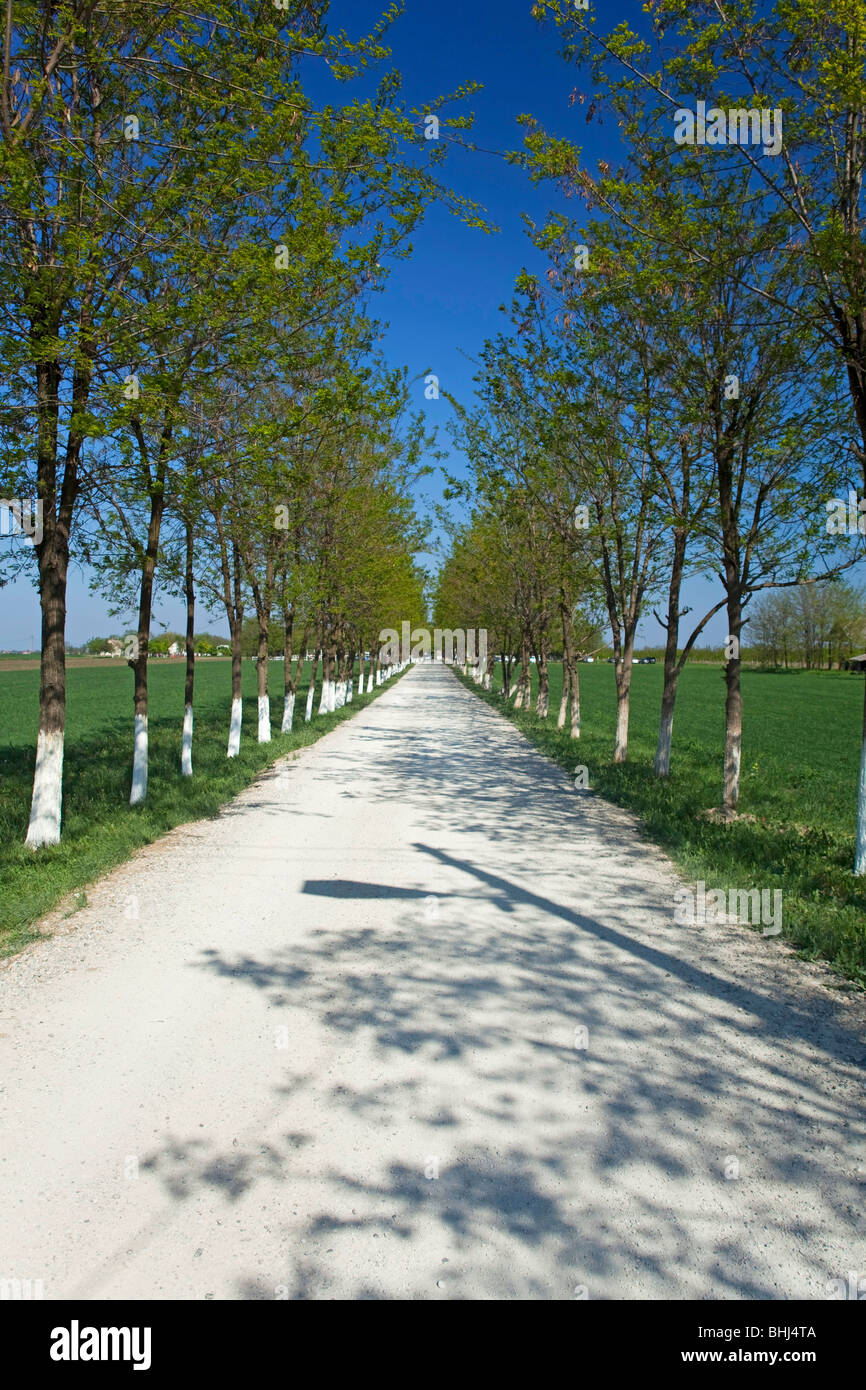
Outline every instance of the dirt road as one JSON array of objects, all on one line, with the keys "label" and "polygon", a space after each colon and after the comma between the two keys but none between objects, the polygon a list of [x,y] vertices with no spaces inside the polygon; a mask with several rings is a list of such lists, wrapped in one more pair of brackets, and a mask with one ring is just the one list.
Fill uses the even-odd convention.
[{"label": "dirt road", "polygon": [[261,779],[216,819],[179,829],[100,883],[68,933],[31,948],[0,973],[0,1279],[43,1280],[45,1298],[825,1298],[830,1280],[866,1270],[862,1212],[866,1160],[860,1008],[775,942],[738,927],[685,927],[673,921],[674,874],[665,858],[640,839],[626,815],[584,795],[441,667],[414,668],[365,712]]}]

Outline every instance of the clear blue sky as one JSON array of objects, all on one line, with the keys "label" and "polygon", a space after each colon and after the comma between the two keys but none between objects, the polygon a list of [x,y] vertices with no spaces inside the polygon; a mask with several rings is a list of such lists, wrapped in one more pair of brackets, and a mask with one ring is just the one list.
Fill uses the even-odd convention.
[{"label": "clear blue sky", "polygon": [[[389,324],[383,346],[391,363],[407,365],[419,405],[440,429],[440,446],[449,446],[444,426],[451,410],[446,400],[425,401],[422,374],[427,367],[438,375],[441,387],[465,402],[472,396],[473,363],[484,340],[505,324],[498,306],[509,303],[520,267],[537,263],[520,219],[523,212],[540,221],[550,207],[564,206],[553,188],[533,188],[521,173],[493,154],[468,152],[451,146],[442,179],[483,205],[500,232],[491,236],[467,228],[441,209],[433,209],[413,239],[413,257],[392,267],[385,292],[373,300],[374,313]],[[586,125],[583,107],[568,102],[580,75],[559,57],[555,31],[531,18],[532,0],[406,0],[406,14],[392,26],[388,41],[404,80],[403,97],[413,107],[473,79],[484,86],[470,103],[477,120],[469,138],[492,151],[519,147],[518,113],[533,113],[545,126],[583,142],[585,163],[617,159],[617,129],[614,123]],[[131,625],[109,617],[105,600],[89,591],[88,576],[77,568],[70,576],[68,638],[72,645]],[[35,589],[20,581],[0,595],[0,648],[37,647],[40,615]],[[329,29],[358,35],[373,28],[384,6],[376,0],[332,0]],[[181,630],[185,621],[179,601],[158,602],[154,632],[166,626]],[[693,580],[684,599],[702,613],[717,598],[716,585]],[[633,0],[605,6],[604,25],[626,18],[640,24],[641,6]],[[348,99],[326,75],[314,82],[314,95],[333,100]],[[705,641],[722,642],[727,626],[722,614],[707,628]],[[641,629],[645,642],[660,643],[664,634],[650,616]],[[223,632],[225,619],[208,620],[202,611],[198,627]],[[427,480],[426,497],[440,497],[441,481]],[[452,455],[449,466],[460,473],[460,460]],[[578,216],[576,203],[567,209]]]}]

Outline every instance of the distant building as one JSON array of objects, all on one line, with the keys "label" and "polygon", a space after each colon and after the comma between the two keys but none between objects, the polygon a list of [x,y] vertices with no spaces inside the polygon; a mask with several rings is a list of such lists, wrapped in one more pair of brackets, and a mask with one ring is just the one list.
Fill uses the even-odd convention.
[{"label": "distant building", "polygon": [[850,657],[844,664],[845,669],[855,672],[863,673],[866,669],[866,653],[861,655]]}]

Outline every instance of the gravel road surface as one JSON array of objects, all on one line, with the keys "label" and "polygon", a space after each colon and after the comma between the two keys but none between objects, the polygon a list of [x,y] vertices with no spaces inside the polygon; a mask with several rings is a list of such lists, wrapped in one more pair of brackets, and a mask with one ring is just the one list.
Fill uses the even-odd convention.
[{"label": "gravel road surface", "polygon": [[796,961],[784,945],[738,926],[679,926],[672,910],[678,879],[668,860],[638,835],[630,816],[584,794],[442,667],[414,667],[366,711],[261,777],[217,818],[178,829],[88,890],[89,906],[0,971],[0,1278],[43,1280],[45,1298],[826,1299],[829,1280],[866,1275],[863,1005],[822,970]]}]

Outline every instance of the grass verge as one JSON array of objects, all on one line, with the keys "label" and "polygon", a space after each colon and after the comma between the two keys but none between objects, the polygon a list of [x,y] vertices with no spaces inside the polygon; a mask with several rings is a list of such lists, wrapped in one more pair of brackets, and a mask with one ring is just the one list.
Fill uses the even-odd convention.
[{"label": "grass verge", "polygon": [[822,959],[860,988],[866,987],[866,882],[852,874],[863,679],[841,672],[744,672],[744,724],[740,820],[728,825],[707,822],[701,814],[720,802],[724,727],[724,685],[720,668],[695,666],[684,671],[679,690],[670,779],[660,780],[652,773],[663,677],[660,666],[635,668],[628,762],[617,765],[612,760],[616,696],[611,666],[580,666],[583,728],[577,742],[555,727],[563,677],[559,664],[551,669],[551,713],[546,721],[503,703],[499,668],[492,693],[482,692],[469,678],[461,678],[470,690],[516,724],[535,746],[573,774],[580,764],[588,769],[590,787],[603,798],[637,813],[645,833],[670,854],[690,882],[703,881],[709,889],[782,889],[782,934],[804,959]]}]

